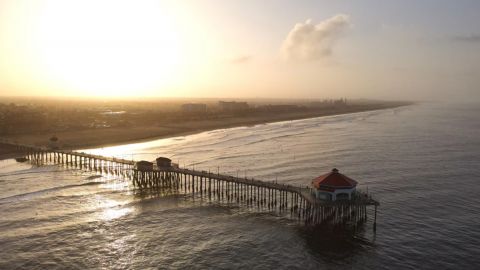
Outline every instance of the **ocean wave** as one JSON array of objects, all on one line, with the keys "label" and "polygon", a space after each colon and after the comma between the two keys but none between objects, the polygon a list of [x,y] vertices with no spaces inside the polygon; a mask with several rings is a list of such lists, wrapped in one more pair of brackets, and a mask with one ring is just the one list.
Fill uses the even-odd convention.
[{"label": "ocean wave", "polygon": [[7,177],[20,175],[31,174],[37,174],[50,173],[61,172],[64,170],[58,170],[60,169],[54,170],[51,169],[55,167],[58,168],[58,167],[54,165],[49,165],[51,166],[46,166],[41,169],[43,170],[38,170],[37,168],[29,169],[18,171],[17,171],[14,173],[4,173],[0,174],[0,177]]},{"label": "ocean wave", "polygon": [[15,195],[2,198],[0,198],[0,204],[7,203],[19,200],[23,200],[28,199],[35,196],[41,195],[46,193],[72,188],[85,186],[89,186],[102,184],[102,182],[85,182],[87,183],[78,184],[74,184],[49,188],[31,192],[20,194]]}]

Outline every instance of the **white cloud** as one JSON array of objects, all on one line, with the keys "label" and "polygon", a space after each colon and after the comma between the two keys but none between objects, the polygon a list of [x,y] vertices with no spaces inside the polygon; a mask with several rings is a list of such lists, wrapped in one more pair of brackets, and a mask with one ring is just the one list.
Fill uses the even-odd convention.
[{"label": "white cloud", "polygon": [[338,14],[315,25],[310,19],[303,23],[297,23],[288,34],[282,45],[281,51],[283,57],[287,60],[293,60],[308,61],[317,60],[321,58],[332,54],[332,48],[335,42],[350,25],[349,15]]}]

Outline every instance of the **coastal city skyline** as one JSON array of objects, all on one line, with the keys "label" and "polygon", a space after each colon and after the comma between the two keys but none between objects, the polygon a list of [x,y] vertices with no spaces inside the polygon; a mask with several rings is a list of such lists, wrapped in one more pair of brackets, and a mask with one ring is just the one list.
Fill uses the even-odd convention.
[{"label": "coastal city skyline", "polygon": [[480,4],[475,1],[357,1],[302,1],[302,5],[287,1],[140,1],[5,1],[0,1],[0,73],[0,96],[7,96],[153,97],[302,98],[372,98],[381,99],[479,101],[480,95],[474,86],[479,84],[480,56],[476,52],[480,45],[477,10]]}]

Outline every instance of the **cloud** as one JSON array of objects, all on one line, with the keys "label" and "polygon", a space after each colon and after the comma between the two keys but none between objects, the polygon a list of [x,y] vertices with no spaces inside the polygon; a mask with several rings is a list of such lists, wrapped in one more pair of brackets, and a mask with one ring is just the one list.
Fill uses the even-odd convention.
[{"label": "cloud", "polygon": [[473,34],[471,35],[461,35],[452,37],[453,40],[455,41],[471,43],[480,43],[480,34],[473,35]]},{"label": "cloud", "polygon": [[235,58],[231,59],[231,62],[234,64],[243,64],[251,61],[252,60],[252,56],[250,55],[241,55],[243,56],[239,56]]},{"label": "cloud", "polygon": [[345,31],[350,25],[349,15],[339,14],[314,25],[310,19],[303,23],[297,23],[288,34],[282,45],[281,52],[284,59],[298,61],[312,61],[317,60],[332,54],[332,49],[335,42]]}]

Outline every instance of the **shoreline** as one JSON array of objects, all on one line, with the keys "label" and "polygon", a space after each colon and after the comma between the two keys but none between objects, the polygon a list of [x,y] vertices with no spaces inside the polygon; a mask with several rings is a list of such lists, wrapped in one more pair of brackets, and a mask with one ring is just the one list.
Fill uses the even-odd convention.
[{"label": "shoreline", "polygon": [[199,134],[205,132],[219,130],[236,128],[245,127],[251,127],[264,124],[269,124],[290,121],[309,119],[332,116],[350,114],[365,112],[379,111],[413,105],[413,104],[409,104],[389,107],[376,109],[362,110],[357,111],[343,112],[327,114],[323,114],[315,116],[287,119],[268,121],[267,122],[259,120],[244,124],[238,124],[226,125],[222,127],[201,129],[194,130],[176,133],[169,135],[163,135],[159,136],[149,137],[134,139],[118,143],[107,143],[99,145],[81,145],[75,149],[67,148],[71,150],[100,148],[116,146],[128,144],[142,143],[151,141],[156,140],[172,138],[192,135]]},{"label": "shoreline", "polygon": [[[393,104],[383,103],[372,105],[362,105],[346,108],[342,110],[293,112],[264,115],[260,115],[237,117],[233,117],[225,119],[210,119],[195,121],[190,121],[168,126],[142,126],[131,128],[114,128],[104,129],[57,132],[56,136],[60,138],[60,148],[69,150],[99,148],[128,144],[139,143],[155,140],[198,134],[203,132],[224,129],[239,127],[245,127],[287,121],[307,119],[330,116],[389,109],[408,106],[416,103],[395,103]],[[9,141],[23,144],[39,146],[47,146],[47,140],[42,138],[49,138],[52,134],[26,134],[17,136],[5,138]],[[0,160],[4,158],[4,154],[0,153]]]}]

